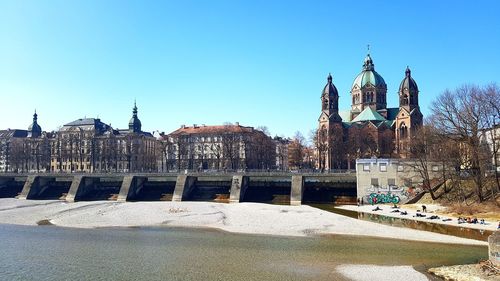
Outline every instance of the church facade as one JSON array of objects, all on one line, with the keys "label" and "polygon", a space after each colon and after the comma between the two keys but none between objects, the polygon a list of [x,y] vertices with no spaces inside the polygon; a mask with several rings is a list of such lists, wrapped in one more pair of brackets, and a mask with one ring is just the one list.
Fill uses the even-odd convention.
[{"label": "church facade", "polygon": [[423,117],[419,107],[418,98],[419,92],[417,84],[411,75],[411,70],[407,67],[405,75],[398,89],[399,107],[387,108],[387,86],[381,75],[375,71],[375,66],[369,53],[365,58],[362,70],[355,78],[350,90],[351,109],[346,111],[339,111],[339,93],[333,82],[332,76],[328,75],[326,84],[321,94],[321,113],[318,120],[319,124],[317,134],[316,144],[318,160],[318,169],[327,170],[339,168],[349,168],[355,160],[361,158],[382,157],[391,158],[398,157],[405,158],[409,156],[409,144],[413,133],[423,122]]}]

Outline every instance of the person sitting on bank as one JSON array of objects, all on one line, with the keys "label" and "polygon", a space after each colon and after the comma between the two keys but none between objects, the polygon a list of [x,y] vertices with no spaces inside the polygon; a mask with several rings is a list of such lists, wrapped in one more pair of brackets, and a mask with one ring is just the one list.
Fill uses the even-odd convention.
[{"label": "person sitting on bank", "polygon": [[422,205],[422,212],[426,213],[425,212],[427,211],[427,207],[424,205]]},{"label": "person sitting on bank", "polygon": [[377,211],[382,210],[378,205],[376,208],[371,211]]},{"label": "person sitting on bank", "polygon": [[399,213],[402,215],[407,215],[408,214],[407,211],[403,211]]}]

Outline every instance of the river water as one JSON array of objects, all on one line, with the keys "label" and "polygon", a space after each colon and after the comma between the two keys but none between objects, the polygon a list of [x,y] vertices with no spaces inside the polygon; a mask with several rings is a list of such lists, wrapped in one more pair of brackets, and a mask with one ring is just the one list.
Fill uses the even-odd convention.
[{"label": "river water", "polygon": [[50,226],[26,226],[0,225],[0,280],[190,280],[195,281],[230,280],[234,281],[271,280],[347,280],[334,270],[337,265],[344,264],[414,265],[417,270],[422,271],[433,266],[471,263],[487,257],[487,248],[479,246],[466,246],[384,239],[343,236],[314,237],[300,238],[236,234],[200,229],[158,228],[143,228],[75,229]]}]

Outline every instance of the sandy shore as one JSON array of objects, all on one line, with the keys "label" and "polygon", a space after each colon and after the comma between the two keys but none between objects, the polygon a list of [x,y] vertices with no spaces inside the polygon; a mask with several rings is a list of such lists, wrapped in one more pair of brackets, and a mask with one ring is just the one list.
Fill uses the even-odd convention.
[{"label": "sandy shore", "polygon": [[[337,208],[359,212],[368,213],[382,215],[399,218],[403,218],[432,223],[456,226],[467,228],[493,231],[497,230],[498,222],[489,221],[485,221],[485,224],[470,224],[466,223],[458,224],[456,218],[440,214],[439,215],[439,210],[445,208],[438,205],[434,205],[426,204],[427,212],[422,214],[426,215],[426,217],[416,217],[416,210],[422,206],[420,205],[412,205],[406,206],[404,205],[400,206],[399,211],[406,211],[409,213],[406,215],[402,215],[399,213],[391,213],[395,210],[389,205],[377,205],[383,210],[373,211],[377,206],[366,205],[362,206],[350,205],[345,205]],[[440,219],[435,219],[431,220],[427,218],[433,215],[438,215]]]},{"label": "sandy shore", "polygon": [[238,233],[296,236],[331,234],[358,235],[421,241],[475,245],[487,245],[486,242],[479,241],[412,229],[395,227],[350,218],[304,205],[300,206],[287,206],[252,203],[227,204],[204,202],[131,202],[121,203],[109,201],[101,201],[68,203],[60,201],[51,201],[21,200],[7,198],[0,200],[0,223],[8,224],[35,225],[40,221],[47,220],[51,223],[58,226],[82,228],[112,227],[152,226],[198,227],[213,228]]},{"label": "sandy shore", "polygon": [[423,274],[415,270],[410,266],[389,266],[367,265],[342,265],[337,267],[337,271],[346,277],[352,280],[361,281],[377,281],[400,280],[425,281],[429,279]]}]

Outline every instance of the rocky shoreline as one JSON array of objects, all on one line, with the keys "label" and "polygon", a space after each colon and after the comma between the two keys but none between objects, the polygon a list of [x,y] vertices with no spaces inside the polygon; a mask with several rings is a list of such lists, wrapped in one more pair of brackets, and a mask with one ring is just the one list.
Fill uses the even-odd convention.
[{"label": "rocky shoreline", "polygon": [[489,261],[483,261],[477,264],[462,265],[448,266],[444,266],[436,268],[430,268],[428,272],[445,280],[454,281],[496,281],[500,280],[500,270],[493,267]]}]

